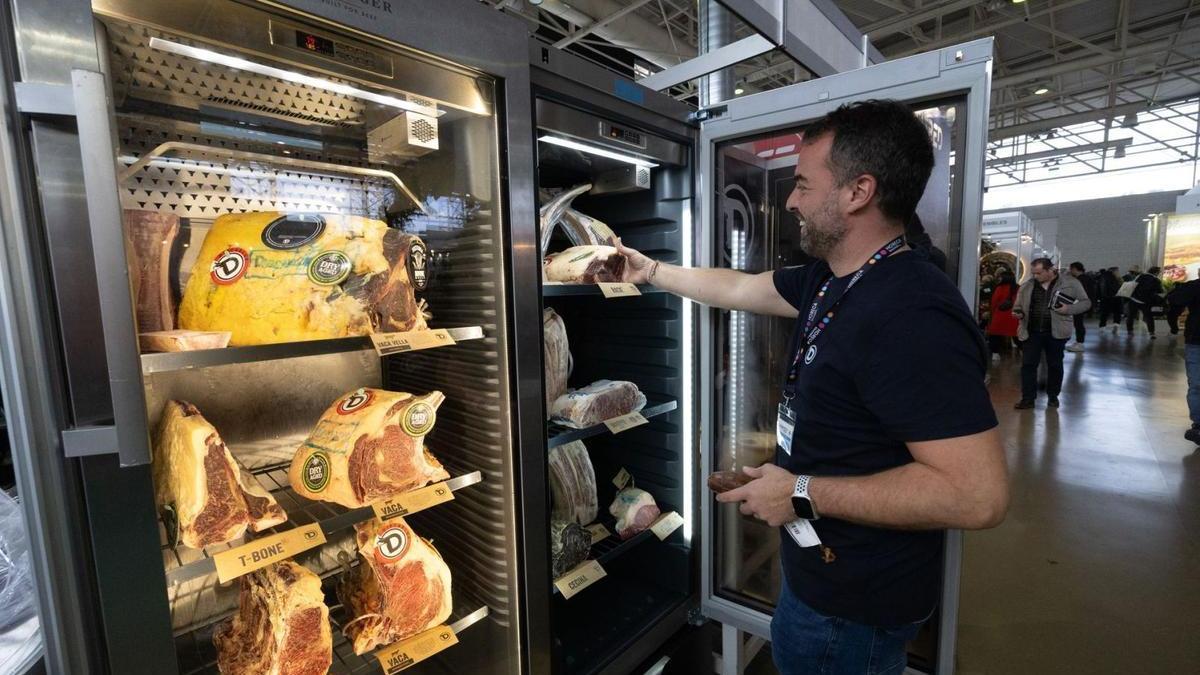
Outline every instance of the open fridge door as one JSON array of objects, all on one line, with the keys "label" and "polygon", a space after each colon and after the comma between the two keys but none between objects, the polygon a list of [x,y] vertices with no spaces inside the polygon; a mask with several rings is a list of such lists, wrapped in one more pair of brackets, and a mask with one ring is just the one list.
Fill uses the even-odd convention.
[{"label": "open fridge door", "polygon": [[[700,205],[699,265],[731,268],[753,273],[808,262],[799,246],[799,228],[784,207],[793,182],[796,149],[805,125],[841,105],[870,98],[904,100],[926,121],[935,146],[936,165],[917,213],[928,236],[933,258],[943,258],[945,271],[956,281],[970,307],[975,305],[992,46],[989,38],[729,101],[702,111],[698,169]],[[711,312],[700,320],[700,418],[702,422],[702,476],[716,470],[738,470],[772,460],[775,452],[774,420],[785,370],[792,321],[737,312]],[[766,640],[781,581],[778,531],[719,502],[709,492],[701,500],[703,542],[701,594],[703,614],[726,624],[726,672],[737,672],[738,631]],[[945,541],[943,597],[937,616],[910,646],[910,666],[937,673],[951,673],[953,666],[962,534],[951,530]]]}]

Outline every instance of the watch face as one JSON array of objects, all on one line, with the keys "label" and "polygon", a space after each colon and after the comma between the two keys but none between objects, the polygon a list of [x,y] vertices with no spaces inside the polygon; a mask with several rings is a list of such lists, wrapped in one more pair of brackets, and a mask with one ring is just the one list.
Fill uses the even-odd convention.
[{"label": "watch face", "polygon": [[815,514],[810,500],[803,497],[792,497],[792,502],[795,513],[800,518],[810,520],[815,519]]}]

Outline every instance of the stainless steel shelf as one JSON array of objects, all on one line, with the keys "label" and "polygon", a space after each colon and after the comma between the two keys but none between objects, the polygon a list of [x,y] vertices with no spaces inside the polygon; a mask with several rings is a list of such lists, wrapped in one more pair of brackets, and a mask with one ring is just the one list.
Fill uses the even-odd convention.
[{"label": "stainless steel shelf", "polygon": [[[599,286],[590,284],[547,284],[542,285],[543,297],[576,296],[594,296],[602,294]],[[664,291],[652,285],[642,284],[637,286],[641,294],[663,293]]]},{"label": "stainless steel shelf", "polygon": [[[372,653],[361,655],[353,654],[352,646],[341,631],[335,631],[333,650],[334,654],[333,664],[328,672],[332,675],[364,675],[382,672],[379,663]],[[450,628],[456,635],[460,635],[466,629],[484,619],[489,615],[489,607],[483,606],[461,617],[450,624]]]},{"label": "stainless steel shelf", "polygon": [[[257,362],[372,349],[372,341],[367,337],[349,337],[343,338],[226,348],[177,352],[147,353],[141,356],[143,374],[253,362]],[[455,342],[484,338],[484,330],[479,326],[446,329]]]},{"label": "stainless steel shelf", "polygon": [[[551,423],[547,447],[552,448],[560,446],[570,442],[609,433],[608,427],[602,423],[594,426],[581,429],[573,429]],[[672,401],[645,408],[639,412],[648,419],[674,410],[678,407],[677,401]]]}]

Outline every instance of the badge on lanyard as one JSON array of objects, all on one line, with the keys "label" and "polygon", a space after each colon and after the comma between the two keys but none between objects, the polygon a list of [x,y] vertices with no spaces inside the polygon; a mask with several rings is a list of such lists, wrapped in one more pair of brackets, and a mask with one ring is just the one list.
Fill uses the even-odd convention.
[{"label": "badge on lanyard", "polygon": [[778,405],[777,431],[777,444],[786,454],[791,455],[792,445],[792,440],[795,428],[796,420],[797,415],[786,400]]}]

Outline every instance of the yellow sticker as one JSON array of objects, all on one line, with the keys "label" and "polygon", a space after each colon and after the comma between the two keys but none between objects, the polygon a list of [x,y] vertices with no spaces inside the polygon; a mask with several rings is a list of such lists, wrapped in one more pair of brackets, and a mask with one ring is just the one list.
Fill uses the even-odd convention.
[{"label": "yellow sticker", "polygon": [[432,428],[436,420],[436,412],[433,406],[425,401],[417,401],[407,408],[402,419],[402,427],[406,434],[415,437],[426,435]]},{"label": "yellow sticker", "polygon": [[454,499],[453,491],[444,483],[437,483],[404,493],[390,499],[372,504],[372,508],[377,518],[382,521],[387,521],[394,518],[411,514]]},{"label": "yellow sticker", "polygon": [[636,411],[614,418],[608,419],[603,422],[608,428],[611,433],[617,434],[649,422],[640,412]]},{"label": "yellow sticker", "polygon": [[685,523],[681,515],[674,511],[672,511],[661,515],[651,524],[650,528],[653,532],[660,540],[664,540]]},{"label": "yellow sticker", "polygon": [[591,542],[593,545],[602,540],[612,535],[603,523],[595,523],[586,527],[591,535]]},{"label": "yellow sticker", "polygon": [[630,481],[632,477],[630,473],[624,468],[622,468],[612,481],[618,490],[624,489],[625,487]]},{"label": "yellow sticker", "polygon": [[217,553],[213,556],[219,582],[225,583],[246,574],[291,557],[326,543],[326,538],[319,524],[315,523],[256,539],[246,544]]},{"label": "yellow sticker", "polygon": [[430,657],[445,649],[458,643],[455,633],[449,626],[441,625],[381,649],[374,654],[380,664],[385,675],[391,675],[406,669],[417,663]]},{"label": "yellow sticker", "polygon": [[641,293],[637,286],[631,283],[606,283],[602,282],[598,284],[603,295],[607,298],[611,298],[640,296]]},{"label": "yellow sticker", "polygon": [[382,356],[445,346],[454,345],[455,341],[445,329],[384,333],[374,333],[370,336],[375,349],[378,355]]},{"label": "yellow sticker", "polygon": [[564,598],[569,599],[597,581],[606,576],[606,572],[596,560],[588,560],[571,570],[554,581],[554,584],[562,594]]}]

